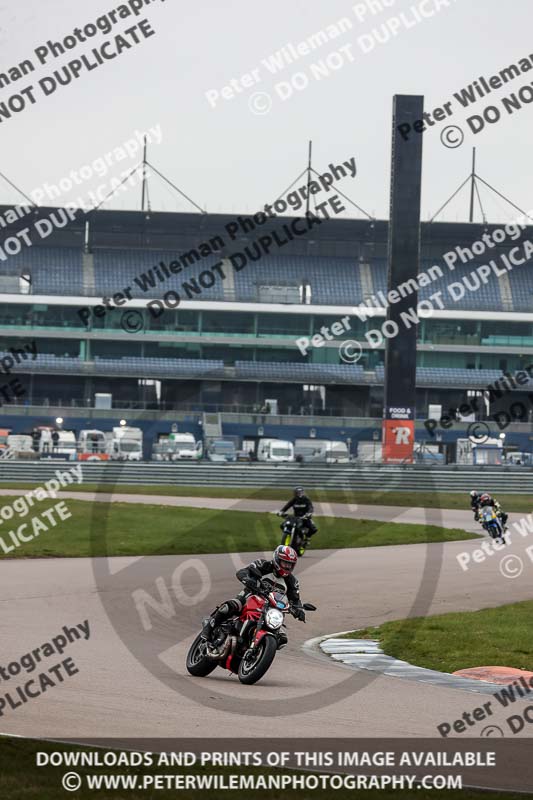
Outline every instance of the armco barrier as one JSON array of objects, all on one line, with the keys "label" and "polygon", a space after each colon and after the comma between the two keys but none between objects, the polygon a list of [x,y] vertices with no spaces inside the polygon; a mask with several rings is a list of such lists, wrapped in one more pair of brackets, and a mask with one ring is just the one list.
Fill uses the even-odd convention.
[{"label": "armco barrier", "polygon": [[[513,493],[533,493],[533,469],[528,468],[404,466],[319,465],[213,464],[204,462],[164,464],[144,463],[91,463],[83,462],[84,483],[97,484],[139,484],[238,488],[281,487],[285,489],[301,483],[308,489],[326,488],[343,490],[408,491],[453,491],[468,492],[472,489]],[[68,469],[73,462],[54,461],[48,462],[0,462],[0,482],[25,482],[39,484],[51,477],[57,469]]]}]

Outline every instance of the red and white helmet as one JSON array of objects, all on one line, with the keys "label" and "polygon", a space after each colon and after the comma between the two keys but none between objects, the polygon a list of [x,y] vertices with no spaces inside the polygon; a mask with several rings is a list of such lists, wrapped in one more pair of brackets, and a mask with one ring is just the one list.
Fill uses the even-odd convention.
[{"label": "red and white helmet", "polygon": [[295,550],[289,546],[279,545],[273,553],[273,558],[274,568],[277,574],[281,577],[286,577],[292,573],[297,563],[297,554]]},{"label": "red and white helmet", "polygon": [[491,503],[491,498],[490,494],[487,493],[483,493],[480,498],[480,504],[483,506],[487,505]]}]

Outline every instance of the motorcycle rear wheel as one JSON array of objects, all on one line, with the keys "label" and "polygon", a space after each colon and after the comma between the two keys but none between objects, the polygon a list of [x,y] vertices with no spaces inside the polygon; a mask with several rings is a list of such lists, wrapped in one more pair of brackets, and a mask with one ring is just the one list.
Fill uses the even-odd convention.
[{"label": "motorcycle rear wheel", "polygon": [[193,642],[187,654],[186,667],[189,673],[196,677],[204,677],[210,674],[217,666],[217,662],[202,655],[202,645],[205,653],[205,642],[200,633]]},{"label": "motorcycle rear wheel", "polygon": [[247,659],[245,654],[239,666],[238,675],[239,681],[244,684],[249,685],[254,684],[262,678],[272,664],[277,651],[277,643],[273,636],[266,634],[258,645],[256,654],[251,664]]}]

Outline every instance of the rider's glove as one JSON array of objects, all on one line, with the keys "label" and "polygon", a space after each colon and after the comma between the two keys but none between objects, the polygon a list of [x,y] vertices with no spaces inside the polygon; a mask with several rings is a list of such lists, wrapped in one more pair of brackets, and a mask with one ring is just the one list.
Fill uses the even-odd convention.
[{"label": "rider's glove", "polygon": [[278,516],[283,516],[283,512],[280,510],[281,511],[277,511],[276,514]]},{"label": "rider's glove", "polygon": [[251,577],[246,577],[242,582],[246,588],[250,589],[252,591],[256,591],[259,587],[260,584],[259,581]]},{"label": "rider's glove", "polygon": [[294,607],[294,608],[293,612],[296,619],[300,621],[305,622],[306,616],[305,618],[305,613],[302,607]]}]

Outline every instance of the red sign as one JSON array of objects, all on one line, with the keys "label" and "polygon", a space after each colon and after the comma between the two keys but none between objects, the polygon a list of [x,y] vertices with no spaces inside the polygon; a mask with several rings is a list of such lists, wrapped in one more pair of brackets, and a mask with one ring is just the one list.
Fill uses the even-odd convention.
[{"label": "red sign", "polygon": [[77,458],[81,461],[106,461],[110,459],[109,454],[103,453],[80,453]]},{"label": "red sign", "polygon": [[383,463],[413,463],[413,452],[415,436],[415,424],[413,420],[393,420],[389,419],[383,421],[383,427],[382,431],[383,435]]}]

